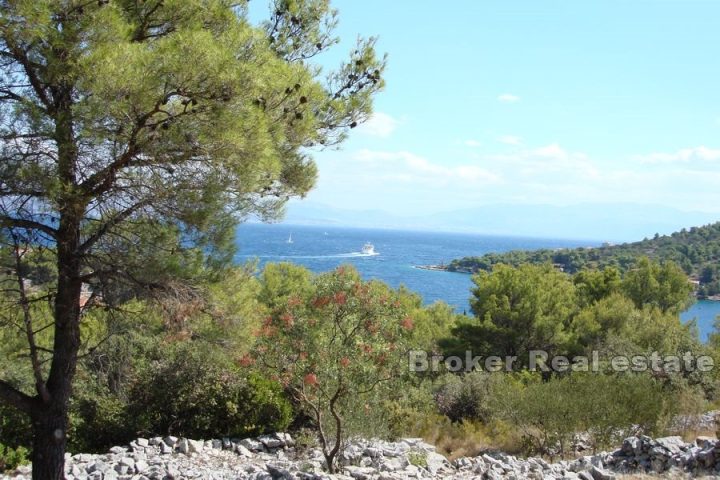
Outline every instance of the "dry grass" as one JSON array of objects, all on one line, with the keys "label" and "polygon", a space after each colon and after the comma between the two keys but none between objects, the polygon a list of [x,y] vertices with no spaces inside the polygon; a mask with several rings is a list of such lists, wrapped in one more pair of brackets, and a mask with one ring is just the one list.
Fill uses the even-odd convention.
[{"label": "dry grass", "polygon": [[491,444],[488,437],[479,426],[469,422],[465,422],[457,424],[442,421],[431,425],[425,426],[420,433],[423,439],[429,443],[435,445],[438,452],[444,455],[451,460],[467,456],[476,456],[482,452],[491,448]]},{"label": "dry grass", "polygon": [[700,436],[708,437],[712,438],[716,438],[717,432],[716,430],[684,430],[680,435],[684,441],[689,442],[693,442]]},{"label": "dry grass", "polygon": [[458,423],[453,423],[444,416],[439,415],[435,416],[427,416],[413,425],[411,436],[417,436],[422,438],[427,442],[436,446],[437,451],[451,460],[463,457],[472,457],[488,451],[501,451],[511,454],[518,454],[521,450],[521,438],[517,432],[505,425],[498,423],[491,426],[486,426],[476,422],[465,421]]}]

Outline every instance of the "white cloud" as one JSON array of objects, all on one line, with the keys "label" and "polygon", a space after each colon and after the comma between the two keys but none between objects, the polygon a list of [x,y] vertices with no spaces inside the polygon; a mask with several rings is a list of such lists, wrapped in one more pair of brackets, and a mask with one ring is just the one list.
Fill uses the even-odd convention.
[{"label": "white cloud", "polygon": [[504,135],[497,138],[497,141],[508,145],[519,145],[522,143],[522,139],[520,137],[512,135]]},{"label": "white cloud", "polygon": [[470,139],[465,141],[464,140],[464,145],[469,147],[476,148],[482,146],[482,143],[476,140]]},{"label": "white cloud", "polygon": [[358,130],[364,134],[382,138],[387,138],[394,132],[401,122],[392,116],[381,112],[376,112],[371,115],[370,119],[359,127]]},{"label": "white cloud", "polygon": [[708,148],[703,145],[698,147],[688,148],[682,149],[672,153],[666,153],[658,152],[645,155],[637,155],[633,157],[635,160],[645,164],[670,164],[681,163],[685,164],[692,163],[711,163],[716,162],[720,163],[720,150]]},{"label": "white cloud", "polygon": [[516,181],[525,181],[521,178],[533,178],[537,181],[543,181],[552,186],[563,181],[571,182],[576,181],[586,181],[597,177],[600,171],[597,165],[589,159],[586,154],[579,152],[568,152],[558,144],[554,143],[530,149],[524,149],[508,154],[488,156],[486,160],[507,169],[507,177],[516,177]]},{"label": "white cloud", "polygon": [[425,158],[406,151],[390,152],[362,149],[352,157],[365,165],[364,169],[371,175],[386,179],[394,179],[404,182],[431,185],[447,185],[454,182],[469,183],[494,183],[500,181],[500,176],[488,170],[476,165],[469,164],[449,166],[434,163]]},{"label": "white cloud", "polygon": [[[340,154],[323,154],[320,163],[320,180],[317,191],[338,202],[355,203],[400,211],[410,215],[419,208],[429,211],[458,208],[479,203],[527,202],[533,204],[567,205],[581,203],[637,203],[667,205],[678,209],[720,212],[717,190],[720,179],[720,169],[715,161],[720,161],[720,151],[709,148],[691,148],[672,153],[651,153],[640,158],[664,159],[666,163],[640,163],[631,156],[610,160],[592,157],[580,151],[569,150],[556,143],[528,147],[520,146],[501,153],[490,154],[480,150],[465,150],[463,159],[431,158],[408,151],[381,151],[368,149]],[[698,159],[696,165],[683,162],[685,158]],[[666,159],[681,159],[667,163]]]},{"label": "white cloud", "polygon": [[561,146],[555,143],[545,146],[539,147],[533,150],[533,153],[538,156],[544,157],[567,158],[568,154]]},{"label": "white cloud", "polygon": [[507,93],[505,93],[498,96],[497,100],[504,103],[515,103],[520,101],[522,99],[518,96],[513,94]]}]

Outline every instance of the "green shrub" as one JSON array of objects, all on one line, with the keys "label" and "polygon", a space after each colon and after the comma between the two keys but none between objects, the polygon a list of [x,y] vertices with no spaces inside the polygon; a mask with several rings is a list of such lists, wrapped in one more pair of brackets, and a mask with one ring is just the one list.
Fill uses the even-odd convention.
[{"label": "green shrub", "polygon": [[293,408],[280,385],[276,382],[267,379],[256,373],[252,373],[247,378],[246,385],[240,391],[240,403],[244,410],[244,431],[248,434],[259,434],[285,430],[293,419]]},{"label": "green shrub", "polygon": [[145,434],[169,434],[199,438],[252,435],[286,429],[292,418],[292,407],[278,384],[242,371],[222,352],[195,342],[183,342],[157,352],[137,373],[137,379],[132,385],[129,396],[128,418],[135,420],[135,432]]},{"label": "green shrub", "polygon": [[129,442],[136,437],[134,429],[134,422],[126,415],[127,403],[118,396],[89,382],[76,383],[75,390],[76,394],[72,401],[70,411],[70,428],[68,450],[74,452],[98,453],[107,451],[109,447]]},{"label": "green shrub", "polygon": [[499,376],[490,373],[473,371],[464,375],[447,374],[440,378],[435,393],[435,401],[439,412],[445,415],[453,421],[470,420],[479,420],[485,422],[489,421],[492,413],[488,405],[488,399],[493,396],[493,388],[500,380]]},{"label": "green shrub", "polygon": [[417,467],[426,468],[427,466],[427,452],[419,450],[413,450],[408,453],[408,460],[410,464]]},{"label": "green shrub", "polygon": [[0,403],[0,441],[7,446],[18,447],[22,446],[28,448],[32,445],[32,427],[28,416],[16,409],[7,405]]},{"label": "green shrub", "polygon": [[11,448],[0,443],[0,472],[13,470],[21,465],[29,463],[28,450],[23,447]]},{"label": "green shrub", "polygon": [[626,435],[631,425],[650,435],[657,432],[659,423],[668,409],[661,386],[647,375],[612,375],[579,372],[562,377],[555,377],[547,381],[515,382],[505,382],[498,390],[492,406],[496,416],[509,422],[521,431],[525,439],[525,449],[529,454],[558,455],[563,456],[570,452],[573,437],[576,433],[589,432],[592,445],[595,450],[613,445]]}]

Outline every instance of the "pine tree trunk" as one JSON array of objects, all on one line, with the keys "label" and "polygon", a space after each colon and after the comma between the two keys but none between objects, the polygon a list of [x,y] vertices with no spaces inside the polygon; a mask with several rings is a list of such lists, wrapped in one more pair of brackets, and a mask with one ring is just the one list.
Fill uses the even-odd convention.
[{"label": "pine tree trunk", "polygon": [[64,480],[64,458],[66,446],[67,430],[68,423],[66,414],[63,408],[52,408],[33,418],[32,480]]},{"label": "pine tree trunk", "polygon": [[61,218],[57,237],[58,259],[58,277],[54,316],[55,324],[52,362],[46,384],[50,399],[34,409],[32,416],[34,433],[32,458],[33,480],[64,480],[64,459],[67,441],[69,403],[72,392],[72,384],[76,368],[80,343],[80,299],[82,284],[80,277],[80,258],[78,254],[80,235],[80,216],[76,213],[83,210],[75,205]]}]

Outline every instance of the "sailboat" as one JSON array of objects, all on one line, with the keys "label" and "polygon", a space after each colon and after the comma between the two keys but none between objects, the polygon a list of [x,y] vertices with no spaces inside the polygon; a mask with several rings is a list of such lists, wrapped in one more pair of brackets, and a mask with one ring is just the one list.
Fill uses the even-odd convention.
[{"label": "sailboat", "polygon": [[293,242],[292,236],[290,233],[288,240],[287,238],[287,242],[288,244],[292,244]]}]

